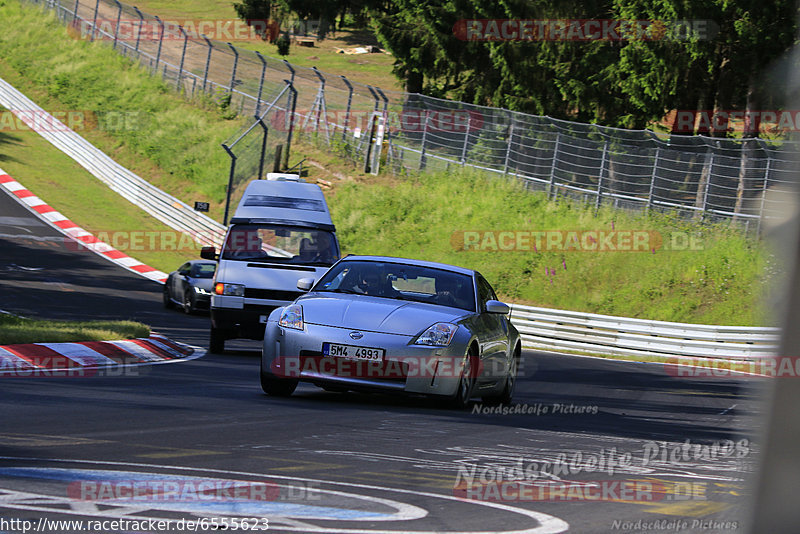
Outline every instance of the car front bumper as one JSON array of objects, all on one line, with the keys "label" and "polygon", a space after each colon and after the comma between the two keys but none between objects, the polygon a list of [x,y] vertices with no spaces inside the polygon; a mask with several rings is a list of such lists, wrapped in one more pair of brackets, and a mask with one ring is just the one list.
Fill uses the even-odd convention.
[{"label": "car front bumper", "polygon": [[[468,344],[457,336],[448,347],[414,345],[412,336],[362,331],[363,337],[357,340],[350,338],[351,329],[305,323],[303,331],[281,327],[271,319],[266,325],[262,357],[262,371],[283,378],[294,378],[318,384],[336,385],[350,389],[369,389],[419,394],[454,395],[457,389]],[[323,343],[330,343],[360,347],[384,349],[385,353],[382,361],[364,361],[323,355]]]}]

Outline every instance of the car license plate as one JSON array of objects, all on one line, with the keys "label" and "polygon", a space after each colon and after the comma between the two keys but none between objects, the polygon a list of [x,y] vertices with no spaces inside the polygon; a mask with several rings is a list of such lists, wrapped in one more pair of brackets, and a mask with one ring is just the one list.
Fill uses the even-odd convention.
[{"label": "car license plate", "polygon": [[363,347],[330,343],[323,343],[323,354],[326,356],[332,356],[356,360],[373,361],[382,361],[385,353],[385,349]]}]

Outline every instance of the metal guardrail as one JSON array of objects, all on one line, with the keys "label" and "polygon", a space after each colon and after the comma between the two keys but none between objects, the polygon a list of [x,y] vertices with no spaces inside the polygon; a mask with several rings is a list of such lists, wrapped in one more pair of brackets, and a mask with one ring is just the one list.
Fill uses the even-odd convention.
[{"label": "metal guardrail", "polygon": [[[0,104],[8,109],[35,131],[57,148],[69,156],[93,175],[123,197],[171,228],[191,235],[194,240],[203,245],[214,245],[219,247],[226,228],[212,219],[195,211],[188,205],[154,186],[119,164],[22,94],[4,80],[0,79]],[[31,122],[46,117],[49,128],[38,128]]]},{"label": "metal guardrail", "polygon": [[512,308],[511,321],[520,332],[524,347],[553,350],[565,350],[614,355],[746,359],[762,358],[774,356],[778,353],[779,328],[705,325],[646,320],[519,305],[515,304]]}]

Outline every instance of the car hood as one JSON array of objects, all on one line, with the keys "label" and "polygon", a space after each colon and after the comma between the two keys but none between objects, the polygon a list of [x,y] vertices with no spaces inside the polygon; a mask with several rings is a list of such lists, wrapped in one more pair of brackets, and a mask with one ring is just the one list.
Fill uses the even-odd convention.
[{"label": "car hood", "polygon": [[311,324],[339,327],[351,329],[405,335],[415,335],[437,322],[456,322],[471,313],[469,311],[429,304],[360,295],[342,295],[330,296],[318,293],[311,293],[295,301],[302,305],[304,321]]}]

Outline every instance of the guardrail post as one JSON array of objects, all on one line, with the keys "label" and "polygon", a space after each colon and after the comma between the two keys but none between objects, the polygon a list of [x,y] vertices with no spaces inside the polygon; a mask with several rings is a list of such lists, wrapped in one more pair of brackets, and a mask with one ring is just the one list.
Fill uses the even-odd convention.
[{"label": "guardrail post", "polygon": [[112,49],[116,49],[118,38],[119,32],[119,28],[121,20],[122,6],[119,0],[114,0],[117,6],[118,10],[115,28]]},{"label": "guardrail post", "polygon": [[161,55],[164,35],[165,31],[165,26],[159,17],[155,15],[155,18],[159,25],[159,40],[156,59],[154,70],[154,73],[157,73]]},{"label": "guardrail post", "polygon": [[237,49],[229,42],[225,44],[227,44],[234,54],[234,62],[232,68],[231,78],[230,85],[230,91],[233,92],[235,85],[235,78],[237,70],[238,64],[239,54]]},{"label": "guardrail post", "polygon": [[231,164],[229,174],[229,178],[226,193],[226,199],[223,222],[223,226],[227,226],[230,203],[231,191],[234,178],[237,157],[227,145],[223,143],[222,146],[231,158]]},{"label": "guardrail post", "polygon": [[552,194],[554,196],[555,174],[557,164],[558,156],[561,133],[559,132],[556,136],[555,145],[553,153],[551,168],[550,173],[550,179],[548,184],[547,193],[547,197],[550,198]]},{"label": "guardrail post", "polygon": [[94,41],[99,7],[100,0],[97,0],[96,3],[94,11],[92,27],[92,31],[90,39],[90,41]]},{"label": "guardrail post", "polygon": [[135,10],[139,18],[139,22],[138,27],[136,38],[135,50],[138,60],[139,54],[139,50],[142,27],[144,23],[144,18],[141,12],[138,7],[134,7]]},{"label": "guardrail post", "polygon": [[606,139],[604,146],[601,160],[600,171],[598,182],[597,199],[596,197],[595,214],[599,209],[602,198],[602,193],[603,179],[605,172],[606,163],[608,146],[608,142]]},{"label": "guardrail post", "polygon": [[653,167],[653,170],[651,174],[651,183],[649,189],[647,205],[648,214],[653,204],[654,194],[654,190],[658,165],[659,158],[660,152],[660,147],[657,147],[656,150]]},{"label": "guardrail post", "polygon": [[353,94],[353,86],[345,76],[341,75],[342,80],[348,88],[348,97],[345,116],[345,121],[343,130],[342,135],[342,140],[346,142],[346,136],[349,125],[351,109]]},{"label": "guardrail post", "polygon": [[257,94],[255,115],[258,117],[260,114],[260,107],[265,76],[267,66],[267,62],[259,52],[255,50],[255,53],[261,62],[262,63],[262,67],[259,85]]},{"label": "guardrail post", "polygon": [[205,34],[200,35],[205,41],[208,47],[207,57],[205,62],[203,78],[202,87],[203,93],[206,93],[206,87],[208,79],[208,75],[209,71],[213,46],[209,39],[207,38]]},{"label": "guardrail post", "polygon": [[180,31],[184,36],[184,40],[180,63],[177,76],[176,87],[180,92],[183,89],[181,84],[182,80],[184,66],[186,53],[188,42],[188,35],[184,29],[180,24],[178,27]]},{"label": "guardrail post", "polygon": [[512,115],[512,119],[509,126],[508,137],[508,142],[505,156],[504,161],[504,165],[503,174],[506,175],[508,171],[509,164],[511,151],[512,141],[514,133],[515,120],[516,116]]}]

